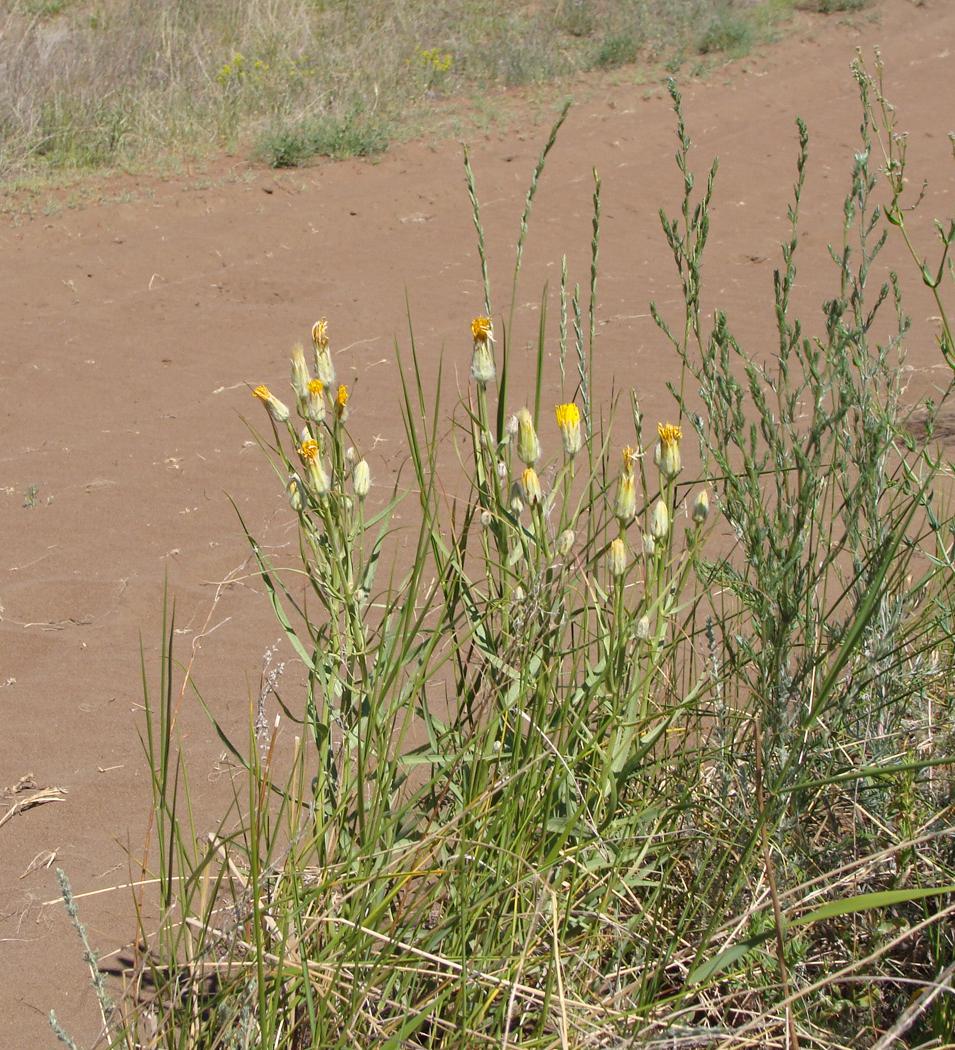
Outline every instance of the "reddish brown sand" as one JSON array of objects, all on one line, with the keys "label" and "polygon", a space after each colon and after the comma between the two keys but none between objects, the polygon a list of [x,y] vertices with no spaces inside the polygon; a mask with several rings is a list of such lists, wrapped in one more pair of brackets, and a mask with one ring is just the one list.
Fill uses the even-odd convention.
[{"label": "reddish brown sand", "polygon": [[[39,216],[0,228],[0,362],[3,438],[0,496],[0,789],[31,772],[40,786],[60,786],[66,799],[14,816],[0,831],[0,1049],[53,1045],[46,1015],[52,1006],[83,1046],[96,1035],[97,1011],[78,946],[60,907],[43,907],[57,892],[52,868],[23,874],[37,857],[52,850],[80,894],[127,882],[126,845],[140,853],[150,791],[138,737],[143,724],[138,664],[141,635],[150,676],[155,681],[164,576],[177,602],[177,643],[186,657],[211,613],[196,670],[201,690],[229,728],[241,731],[258,681],[262,651],[279,636],[226,492],[233,496],[264,544],[284,545],[291,538],[283,495],[242,419],[264,420],[246,385],[264,381],[285,389],[288,349],[322,313],[330,319],[340,375],[354,385],[352,425],[380,482],[390,481],[403,456],[393,338],[406,345],[405,293],[429,376],[444,349],[447,374],[465,383],[470,353],[467,322],[480,310],[479,270],[458,145],[397,147],[377,163],[321,163],[297,174],[226,169],[202,189],[195,179],[135,182],[132,200]],[[812,136],[798,296],[811,330],[819,330],[818,304],[836,290],[825,242],[839,237],[840,207],[857,138],[860,108],[848,67],[855,47],[883,46],[893,98],[909,136],[913,178],[931,180],[924,218],[953,215],[953,169],[947,137],[955,107],[955,2],[885,0],[855,19],[804,19],[803,34],[683,86],[700,172],[715,152],[721,159],[706,275],[708,306],[723,306],[745,346],[771,349],[771,282],[794,172],[796,114],[807,119]],[[627,84],[624,72],[615,83],[588,81],[585,102],[572,111],[541,184],[528,242],[518,343],[531,343],[542,282],[557,286],[561,252],[569,255],[572,279],[587,284],[593,165],[603,179],[598,369],[602,391],[635,385],[650,420],[672,413],[665,386],[676,366],[648,317],[651,297],[672,317],[680,302],[656,215],[678,203],[672,114],[664,91]],[[526,186],[547,125],[472,140],[499,312],[506,306],[511,254]],[[924,393],[947,378],[933,345],[932,302],[910,278],[912,392]],[[182,716],[197,794],[222,795],[228,780],[216,763],[223,749],[191,703]],[[81,899],[92,940],[104,953],[128,940],[133,929],[128,892],[120,890]],[[35,507],[24,506],[26,492],[36,485]]]}]

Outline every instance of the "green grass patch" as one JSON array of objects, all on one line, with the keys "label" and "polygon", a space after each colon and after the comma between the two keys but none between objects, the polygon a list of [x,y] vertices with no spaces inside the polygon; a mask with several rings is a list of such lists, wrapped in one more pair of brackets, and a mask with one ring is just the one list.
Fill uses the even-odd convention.
[{"label": "green grass patch", "polygon": [[298,166],[317,156],[338,158],[374,156],[386,150],[389,142],[387,131],[383,125],[376,120],[358,115],[350,115],[344,118],[321,117],[274,129],[262,135],[257,145],[256,156],[274,168],[286,168]]}]

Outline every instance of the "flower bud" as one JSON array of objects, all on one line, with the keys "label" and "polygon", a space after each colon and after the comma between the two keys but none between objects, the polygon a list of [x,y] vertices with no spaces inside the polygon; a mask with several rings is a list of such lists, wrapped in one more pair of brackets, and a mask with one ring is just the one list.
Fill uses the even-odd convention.
[{"label": "flower bud", "polygon": [[370,469],[365,459],[361,459],[354,465],[352,478],[354,491],[356,496],[360,501],[365,499],[369,493],[371,481],[370,478]]},{"label": "flower bud", "polygon": [[505,426],[505,434],[508,440],[512,439],[518,433],[519,427],[518,419],[516,415],[511,415],[508,419]]},{"label": "flower bud", "polygon": [[482,527],[486,528],[490,527],[493,521],[493,516],[490,510],[485,509],[481,513],[480,520]]},{"label": "flower bud", "polygon": [[287,484],[287,492],[290,505],[293,511],[297,513],[301,512],[305,504],[305,496],[301,480],[297,474],[292,473],[289,478]]},{"label": "flower bud", "polygon": [[555,407],[556,420],[560,433],[565,454],[571,458],[579,452],[582,444],[581,427],[581,419],[579,410],[574,402],[559,405]]},{"label": "flower bud", "polygon": [[608,563],[611,575],[615,578],[619,578],[623,576],[626,570],[627,564],[627,551],[625,543],[621,537],[617,537],[611,542],[608,553]]},{"label": "flower bud", "polygon": [[326,387],[334,385],[335,373],[329,345],[327,320],[323,318],[313,325],[312,336],[314,351],[316,375]]},{"label": "flower bud", "polygon": [[678,425],[669,424],[658,424],[658,434],[660,439],[655,452],[655,460],[661,475],[667,481],[671,481],[676,478],[682,469],[680,449],[680,441],[682,437],[682,430]]},{"label": "flower bud", "polygon": [[538,476],[533,467],[529,466],[523,472],[521,478],[521,495],[524,502],[532,507],[538,506],[542,503],[543,497],[541,484]]},{"label": "flower bud", "polygon": [[340,421],[344,421],[347,417],[348,412],[347,405],[350,395],[347,386],[343,385],[339,385],[335,400],[335,412],[336,416]]},{"label": "flower bud", "polygon": [[273,395],[265,385],[259,385],[252,391],[252,395],[263,402],[271,418],[277,423],[283,423],[288,421],[290,415],[289,410],[286,405]]},{"label": "flower bud", "polygon": [[625,471],[619,476],[615,506],[615,515],[623,528],[627,527],[635,518],[637,505],[635,479],[632,472]]},{"label": "flower bud", "polygon": [[517,415],[518,427],[518,455],[527,467],[532,467],[540,457],[541,453],[540,443],[534,427],[532,416],[526,408],[521,408]]},{"label": "flower bud", "polygon": [[706,521],[709,511],[709,499],[707,489],[701,489],[697,495],[692,506],[691,514],[692,520],[697,526],[701,525]]},{"label": "flower bud", "polygon": [[650,621],[648,615],[643,615],[638,619],[635,629],[635,634],[638,639],[643,640],[648,640],[650,637]]},{"label": "flower bud", "polygon": [[523,491],[519,482],[515,481],[511,485],[509,497],[509,506],[512,513],[515,517],[519,517],[523,511],[524,507]]},{"label": "flower bud", "polygon": [[308,390],[311,377],[306,363],[304,350],[301,344],[297,344],[292,348],[291,361],[291,385],[301,405],[305,406],[308,396]]},{"label": "flower bud", "polygon": [[668,506],[659,498],[653,508],[651,516],[650,527],[650,534],[654,541],[662,541],[667,537],[670,525]]},{"label": "flower bud", "polygon": [[558,554],[562,557],[566,557],[572,550],[575,540],[575,532],[569,528],[561,532],[557,538],[556,547]]}]

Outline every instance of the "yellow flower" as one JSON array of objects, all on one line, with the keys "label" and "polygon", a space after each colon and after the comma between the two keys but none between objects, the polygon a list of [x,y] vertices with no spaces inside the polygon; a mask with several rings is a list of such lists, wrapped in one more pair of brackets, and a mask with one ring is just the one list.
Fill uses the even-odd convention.
[{"label": "yellow flower", "polygon": [[475,343],[483,343],[489,341],[493,341],[492,323],[490,318],[486,316],[478,316],[472,320],[471,325],[472,335]]},{"label": "yellow flower", "polygon": [[540,457],[541,453],[540,443],[535,430],[532,417],[528,409],[522,407],[517,414],[518,428],[518,453],[522,461],[528,466],[533,466]]},{"label": "yellow flower", "polygon": [[581,419],[579,410],[575,403],[571,402],[555,406],[556,421],[561,434],[564,450],[567,456],[572,457],[578,453],[582,445],[581,426]]},{"label": "yellow flower", "polygon": [[326,410],[324,395],[324,384],[318,379],[313,379],[308,382],[306,401],[306,416],[311,422],[319,423],[325,418]]},{"label": "yellow flower", "polygon": [[313,438],[308,438],[303,441],[298,451],[303,463],[307,464],[316,459],[319,453],[319,447],[317,442]]},{"label": "yellow flower", "polygon": [[636,450],[630,445],[624,447],[622,454],[623,466],[624,472],[632,474],[638,457]]},{"label": "yellow flower", "polygon": [[253,389],[252,395],[263,402],[271,418],[278,423],[285,423],[289,418],[289,410],[286,405],[273,395],[267,386],[263,385],[259,385]]},{"label": "yellow flower", "polygon": [[338,388],[335,400],[335,411],[338,418],[343,421],[346,416],[347,412],[347,405],[349,398],[349,392],[346,385],[342,384]]},{"label": "yellow flower", "polygon": [[671,481],[680,473],[681,467],[680,441],[682,437],[682,430],[678,425],[668,424],[658,424],[659,445],[657,445],[655,459],[661,474],[666,481]]}]

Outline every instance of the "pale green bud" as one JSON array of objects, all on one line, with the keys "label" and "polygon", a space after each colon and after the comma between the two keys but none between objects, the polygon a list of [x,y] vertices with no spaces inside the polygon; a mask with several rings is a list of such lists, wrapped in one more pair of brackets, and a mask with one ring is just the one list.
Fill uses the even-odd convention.
[{"label": "pale green bud", "polygon": [[667,537],[670,525],[669,512],[666,504],[659,498],[653,508],[651,516],[650,527],[650,535],[656,541],[662,541]]},{"label": "pale green bud", "polygon": [[575,532],[569,528],[561,532],[557,539],[556,546],[558,554],[562,557],[566,557],[572,550],[575,540]]},{"label": "pale green bud", "polygon": [[625,543],[621,537],[617,537],[611,542],[608,553],[608,563],[611,575],[615,578],[622,577],[626,571],[627,563],[627,551]]},{"label": "pale green bud", "polygon": [[709,499],[707,489],[702,489],[697,495],[693,504],[691,514],[693,522],[698,525],[702,525],[706,521],[709,511]]},{"label": "pale green bud", "polygon": [[624,470],[619,477],[615,508],[615,515],[623,528],[627,526],[635,519],[637,505],[636,490],[634,474],[630,471]]},{"label": "pale green bud", "polygon": [[305,504],[305,496],[301,480],[298,475],[293,473],[291,474],[287,483],[287,492],[290,505],[293,510],[297,513],[301,512]]},{"label": "pale green bud", "polygon": [[530,506],[538,506],[542,503],[543,497],[541,484],[538,476],[533,467],[529,466],[523,472],[521,478],[521,493],[523,501]]},{"label": "pale green bud", "polygon": [[361,459],[354,465],[352,478],[354,491],[356,496],[360,501],[365,499],[369,493],[371,481],[370,476],[370,469],[365,459]]},{"label": "pale green bud", "polygon": [[540,457],[541,453],[540,443],[534,427],[532,416],[526,408],[522,408],[517,414],[518,426],[518,455],[527,467],[532,467]]},{"label": "pale green bud", "polygon": [[311,377],[306,362],[304,349],[300,344],[296,344],[293,348],[291,356],[291,386],[302,406],[307,405]]}]

